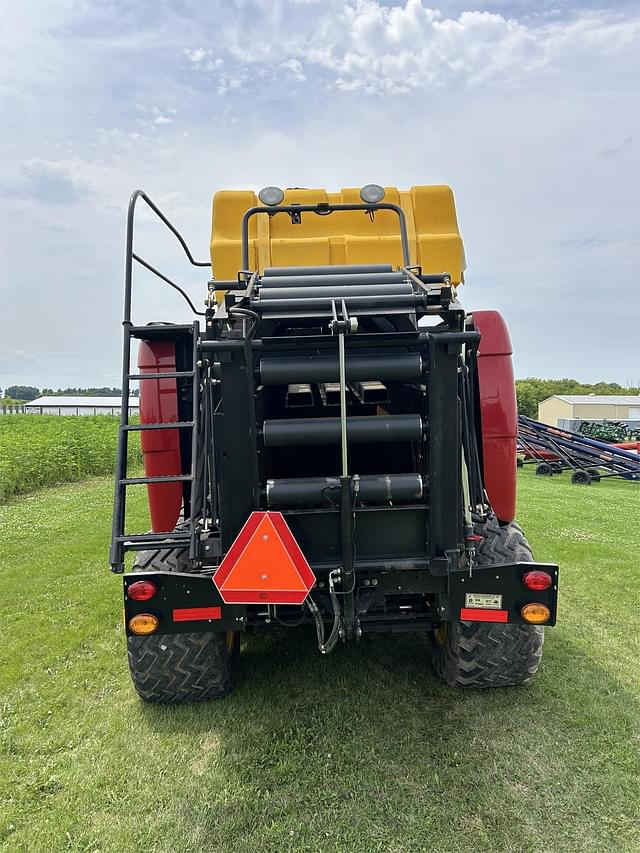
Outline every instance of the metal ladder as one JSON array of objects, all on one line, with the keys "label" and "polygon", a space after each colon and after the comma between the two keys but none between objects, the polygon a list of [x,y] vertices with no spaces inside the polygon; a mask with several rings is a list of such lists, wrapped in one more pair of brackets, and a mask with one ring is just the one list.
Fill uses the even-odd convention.
[{"label": "metal ladder", "polygon": [[[197,440],[200,403],[200,383],[196,365],[198,358],[199,323],[195,320],[192,325],[158,326],[142,326],[124,325],[125,345],[130,349],[132,339],[157,340],[188,333],[193,337],[191,370],[156,373],[129,373],[129,365],[122,378],[124,399],[126,393],[127,405],[122,404],[117,453],[112,540],[110,560],[114,572],[124,571],[124,553],[129,550],[144,550],[159,547],[166,549],[190,544],[194,528],[194,514],[196,509],[197,467]],[[126,489],[130,486],[146,484],[159,484],[173,482],[191,483],[191,511],[188,521],[188,531],[182,532],[126,535]],[[191,431],[191,470],[189,474],[178,475],[130,477],[128,473],[128,437],[131,432],[169,429],[186,429]],[[193,420],[167,423],[130,424],[128,401],[131,381],[138,381],[191,378],[193,389]]]},{"label": "metal ladder", "polygon": [[[175,283],[134,252],[133,238],[136,203],[141,198],[178,240],[191,264],[200,267],[210,267],[209,261],[199,262],[194,259],[184,239],[175,227],[143,191],[137,189],[131,197],[128,208],[125,271],[125,286],[123,320],[122,397],[116,464],[112,541],[109,558],[113,572],[123,573],[126,551],[152,549],[158,547],[168,550],[190,546],[190,553],[195,554],[197,533],[196,500],[198,486],[197,447],[200,413],[200,379],[198,370],[200,326],[198,320],[186,325],[151,324],[144,326],[135,326],[131,321],[133,260],[137,262],[175,289],[182,295],[196,314],[200,315],[186,293]],[[129,486],[172,482],[191,483],[190,513],[186,531],[126,535],[126,491]],[[191,430],[191,470],[189,474],[151,477],[128,477],[128,439],[130,432],[165,429]],[[193,420],[170,423],[134,424],[129,423],[129,398],[131,381],[138,381],[189,378],[193,381]],[[181,335],[192,335],[190,370],[155,373],[131,373],[131,343],[133,339],[156,340],[173,339]]]}]

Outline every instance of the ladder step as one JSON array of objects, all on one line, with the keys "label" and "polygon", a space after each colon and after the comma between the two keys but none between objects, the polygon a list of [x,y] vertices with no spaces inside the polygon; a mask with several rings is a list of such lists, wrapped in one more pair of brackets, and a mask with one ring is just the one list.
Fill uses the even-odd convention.
[{"label": "ladder step", "polygon": [[152,339],[172,338],[178,335],[193,334],[193,325],[182,325],[158,324],[156,325],[133,326],[127,327],[131,337],[138,337]]},{"label": "ladder step", "polygon": [[181,482],[189,482],[193,479],[191,475],[170,475],[165,476],[132,478],[124,478],[119,481],[120,485],[126,485],[149,484],[158,483]]},{"label": "ladder step", "polygon": [[122,427],[126,431],[136,431],[161,430],[179,428],[193,428],[194,424],[193,421],[188,421],[184,422],[159,423],[151,424],[132,424]]},{"label": "ladder step", "polygon": [[158,379],[181,378],[194,377],[194,371],[178,371],[176,372],[167,372],[152,374],[154,373],[142,374],[129,374],[128,379],[138,381],[148,379]]},{"label": "ladder step", "polygon": [[168,545],[173,542],[189,542],[191,535],[190,533],[174,533],[172,534],[139,534],[127,536],[125,535],[116,537],[116,542],[145,543]]}]

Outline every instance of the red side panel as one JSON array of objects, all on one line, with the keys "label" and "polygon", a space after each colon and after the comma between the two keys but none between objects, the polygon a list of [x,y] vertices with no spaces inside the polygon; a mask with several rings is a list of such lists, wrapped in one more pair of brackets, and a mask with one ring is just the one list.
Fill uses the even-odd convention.
[{"label": "red side panel", "polygon": [[473,324],[481,335],[478,356],[478,369],[483,445],[483,461],[485,485],[489,500],[499,520],[506,522],[514,520],[516,507],[516,462],[517,406],[511,355],[512,347],[508,330],[504,320],[499,311],[473,311]]},{"label": "red side panel", "polygon": [[[181,475],[181,461],[178,429],[141,431],[140,435],[146,476]],[[140,423],[170,423],[179,421],[176,379],[156,380],[144,380],[140,382]],[[183,497],[182,483],[149,484],[147,488],[152,528],[154,532],[166,532],[174,530],[179,517]],[[174,372],[176,368],[175,343],[168,341],[141,341],[138,356],[138,365],[141,373]]]}]

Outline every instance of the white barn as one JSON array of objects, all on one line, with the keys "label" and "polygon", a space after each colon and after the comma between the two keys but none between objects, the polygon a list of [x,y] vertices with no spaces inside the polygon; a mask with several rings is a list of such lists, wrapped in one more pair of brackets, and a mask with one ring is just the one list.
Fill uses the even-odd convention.
[{"label": "white barn", "polygon": [[590,395],[555,395],[540,402],[538,408],[538,421],[554,426],[560,426],[566,429],[576,429],[580,421],[592,421],[601,422],[605,420],[623,421],[631,425],[640,425],[640,395]]},{"label": "white barn", "polygon": [[[121,397],[79,396],[43,396],[25,404],[23,412],[33,414],[58,415],[120,415],[121,409]],[[139,411],[139,399],[135,397],[129,397],[129,415],[136,415]]]}]

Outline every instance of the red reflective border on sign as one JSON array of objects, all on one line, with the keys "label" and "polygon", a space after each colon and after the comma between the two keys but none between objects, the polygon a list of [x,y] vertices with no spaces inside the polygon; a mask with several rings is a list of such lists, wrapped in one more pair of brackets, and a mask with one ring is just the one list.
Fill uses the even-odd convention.
[{"label": "red reflective border on sign", "polygon": [[214,607],[205,607],[183,608],[173,609],[173,622],[179,622],[183,621],[214,620],[221,619],[221,607],[218,606]]},{"label": "red reflective border on sign", "polygon": [[495,610],[475,608],[461,608],[460,613],[460,621],[496,622],[504,623],[508,622],[508,610]]},{"label": "red reflective border on sign", "polygon": [[235,590],[231,591],[223,589],[225,603],[244,604],[257,604],[264,603],[302,605],[308,596],[308,591],[265,591]]}]

